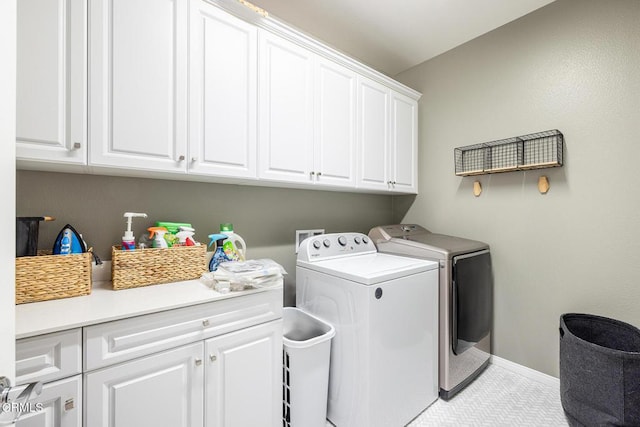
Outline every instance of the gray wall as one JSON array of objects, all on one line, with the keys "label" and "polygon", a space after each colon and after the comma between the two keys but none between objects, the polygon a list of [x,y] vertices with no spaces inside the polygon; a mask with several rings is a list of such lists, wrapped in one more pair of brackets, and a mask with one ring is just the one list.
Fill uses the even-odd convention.
[{"label": "gray wall", "polygon": [[67,222],[81,233],[90,247],[104,260],[111,260],[111,246],[119,243],[127,224],[122,214],[127,211],[148,213],[149,218],[135,218],[133,222],[134,233],[137,239],[156,221],[190,222],[196,230],[196,238],[202,242],[208,242],[207,234],[218,232],[220,223],[233,222],[235,231],[247,242],[249,258],[271,258],[283,265],[289,274],[285,280],[285,303],[292,306],[295,287],[295,230],[324,228],[326,232],[355,231],[366,233],[373,226],[391,222],[392,205],[390,196],[203,183],[164,180],[24,171],[18,171],[16,179],[16,216],[54,216],[56,221],[40,223],[39,248],[51,248],[57,234]]},{"label": "gray wall", "polygon": [[[498,356],[552,375],[558,375],[558,319],[563,312],[587,312],[616,318],[640,326],[640,169],[636,163],[640,155],[640,0],[560,0],[401,74],[398,80],[424,93],[420,103],[420,194],[416,198],[394,197],[394,220],[420,223],[434,231],[486,241],[491,245],[495,275],[494,351]],[[456,147],[556,128],[566,136],[565,167],[464,178],[454,176],[453,152]],[[537,191],[537,178],[547,174],[552,189],[544,196]],[[484,192],[477,198],[471,193],[474,179],[481,181]]]}]

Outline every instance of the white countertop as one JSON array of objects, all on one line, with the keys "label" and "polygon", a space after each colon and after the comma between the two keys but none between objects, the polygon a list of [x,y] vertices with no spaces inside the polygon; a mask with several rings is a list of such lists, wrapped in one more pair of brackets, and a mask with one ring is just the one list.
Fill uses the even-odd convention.
[{"label": "white countertop", "polygon": [[[148,286],[123,290],[113,290],[110,281],[94,281],[91,295],[16,305],[16,327],[15,334],[17,339],[110,321],[203,303],[232,298],[259,292],[283,292],[283,285],[263,289],[254,289],[237,292],[221,293],[217,292],[198,280],[193,280]],[[105,274],[96,274],[94,269],[94,279]]]}]

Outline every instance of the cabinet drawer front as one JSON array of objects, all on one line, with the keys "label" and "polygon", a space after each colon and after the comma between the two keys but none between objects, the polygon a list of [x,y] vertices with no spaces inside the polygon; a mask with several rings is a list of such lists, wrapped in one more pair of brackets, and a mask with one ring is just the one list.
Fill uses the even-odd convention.
[{"label": "cabinet drawer front", "polygon": [[257,293],[199,305],[141,316],[97,325],[84,328],[85,371],[88,371],[167,349],[259,324],[282,317],[282,290]]},{"label": "cabinet drawer front", "polygon": [[80,328],[71,330],[18,340],[16,344],[16,384],[23,384],[35,381],[47,382],[77,374],[81,372],[81,331]]},{"label": "cabinet drawer front", "polygon": [[[82,375],[77,375],[72,377],[44,384],[40,395],[32,397],[29,401],[30,408],[35,410],[27,410],[20,418],[15,427],[43,426],[68,427],[78,427],[82,425]],[[15,399],[27,386],[17,387],[11,392],[10,398]]]}]

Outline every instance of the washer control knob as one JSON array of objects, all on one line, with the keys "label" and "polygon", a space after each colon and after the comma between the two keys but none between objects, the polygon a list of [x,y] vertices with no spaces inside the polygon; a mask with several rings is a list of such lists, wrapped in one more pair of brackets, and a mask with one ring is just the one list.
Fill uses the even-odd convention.
[{"label": "washer control knob", "polygon": [[342,246],[346,246],[347,242],[347,241],[346,237],[342,236],[341,235],[338,239],[338,243]]},{"label": "washer control knob", "polygon": [[313,247],[316,249],[320,249],[321,245],[320,241],[317,240],[313,242]]},{"label": "washer control knob", "polygon": [[363,237],[362,240],[364,244],[368,244],[369,242],[369,241],[368,237]]},{"label": "washer control knob", "polygon": [[323,244],[326,248],[329,248],[331,244],[330,240],[328,239],[324,239]]},{"label": "washer control knob", "polygon": [[355,236],[357,237],[354,237],[354,241],[356,245],[357,244],[359,245],[361,242],[362,241],[360,237],[359,236]]}]

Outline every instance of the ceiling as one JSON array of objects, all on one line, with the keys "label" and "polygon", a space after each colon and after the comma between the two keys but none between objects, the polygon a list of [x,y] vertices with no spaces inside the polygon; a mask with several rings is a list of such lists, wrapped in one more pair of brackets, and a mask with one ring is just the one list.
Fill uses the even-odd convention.
[{"label": "ceiling", "polygon": [[281,20],[388,75],[393,76],[550,3],[555,0],[397,0],[392,2],[388,0],[250,0],[256,5],[266,10],[272,16]]}]

